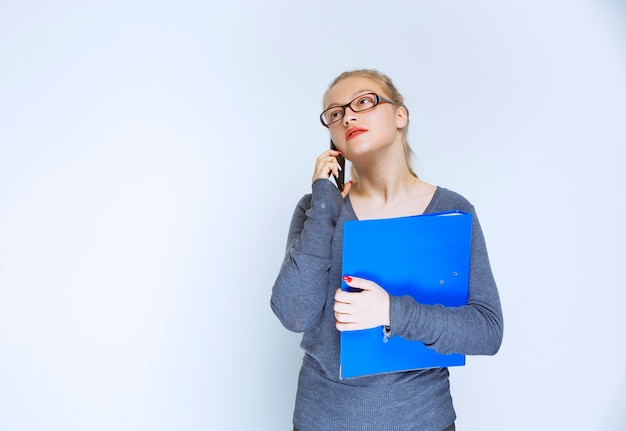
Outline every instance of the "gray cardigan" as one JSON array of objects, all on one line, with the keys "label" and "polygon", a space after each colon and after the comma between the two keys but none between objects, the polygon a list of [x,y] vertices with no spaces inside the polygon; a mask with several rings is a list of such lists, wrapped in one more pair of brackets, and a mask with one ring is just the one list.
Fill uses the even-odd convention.
[{"label": "gray cardigan", "polygon": [[[343,221],[357,219],[348,197],[343,199],[335,186],[328,180],[316,180],[312,187],[312,193],[304,196],[295,209],[289,231],[285,258],[272,290],[271,307],[284,326],[291,331],[303,332],[301,346],[305,352],[299,379],[293,423],[301,431],[433,430],[440,431],[456,419],[450,394],[447,369],[430,369],[339,380],[339,334],[334,324],[334,293],[341,283],[341,264]],[[420,340],[440,353],[460,353],[470,355],[493,355],[499,350],[503,333],[503,319],[497,288],[492,274],[482,231],[473,206],[462,196],[444,188],[438,187],[425,213],[459,210],[473,214],[468,305],[461,307],[419,304],[411,296],[391,296],[390,301],[391,335]]]}]

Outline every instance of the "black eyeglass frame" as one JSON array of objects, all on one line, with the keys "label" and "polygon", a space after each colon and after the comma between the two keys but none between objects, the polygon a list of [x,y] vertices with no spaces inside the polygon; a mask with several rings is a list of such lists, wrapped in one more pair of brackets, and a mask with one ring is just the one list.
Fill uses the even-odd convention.
[{"label": "black eyeglass frame", "polygon": [[[346,108],[350,107],[351,110],[356,113],[359,112],[364,112],[374,108],[381,103],[388,103],[397,106],[394,102],[373,92],[366,92],[356,97],[348,103],[344,105],[340,106],[333,106],[326,109],[320,114],[320,120],[323,126],[327,128],[331,125],[336,123],[342,120],[345,116]],[[374,95],[374,102],[373,106],[367,108],[362,110],[356,110],[352,108],[351,104],[366,95]],[[330,110],[339,108],[343,108],[343,114],[336,120],[332,122],[327,124],[324,120],[324,113]]]}]

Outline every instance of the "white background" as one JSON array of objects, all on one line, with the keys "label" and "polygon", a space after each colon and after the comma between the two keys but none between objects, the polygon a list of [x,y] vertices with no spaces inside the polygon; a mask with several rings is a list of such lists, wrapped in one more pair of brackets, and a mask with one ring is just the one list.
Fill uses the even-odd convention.
[{"label": "white background", "polygon": [[297,200],[309,190],[314,158],[328,146],[327,131],[318,124],[322,92],[341,71],[365,67],[389,73],[405,97],[411,113],[410,140],[416,153],[415,168],[424,180],[458,191],[475,204],[484,230],[504,309],[506,338],[495,357],[468,357],[467,366],[451,370],[459,430],[620,430],[626,428],[625,314],[625,197],[622,153],[626,143],[626,6],[618,0],[535,0],[519,2],[449,0],[300,2],[285,1],[0,1],[0,430],[289,430],[300,358],[299,335],[287,332],[269,310],[269,294],[282,259],[289,220]]}]

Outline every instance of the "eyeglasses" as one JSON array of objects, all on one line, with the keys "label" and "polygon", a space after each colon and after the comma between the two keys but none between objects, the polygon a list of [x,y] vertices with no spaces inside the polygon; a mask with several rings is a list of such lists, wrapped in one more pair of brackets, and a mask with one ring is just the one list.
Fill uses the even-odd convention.
[{"label": "eyeglasses", "polygon": [[341,120],[345,115],[346,108],[349,107],[354,112],[361,112],[369,110],[381,103],[389,103],[395,106],[394,102],[375,93],[371,92],[360,95],[348,103],[342,106],[333,106],[323,111],[320,115],[320,120],[325,127],[327,127]]}]

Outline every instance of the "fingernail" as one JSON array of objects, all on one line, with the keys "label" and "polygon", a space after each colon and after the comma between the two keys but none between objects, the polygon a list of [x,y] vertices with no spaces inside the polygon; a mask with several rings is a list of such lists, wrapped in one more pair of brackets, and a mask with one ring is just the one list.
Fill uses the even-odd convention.
[{"label": "fingernail", "polygon": [[352,281],[352,277],[348,276],[343,276],[342,278],[345,282],[349,282],[348,283]]}]

